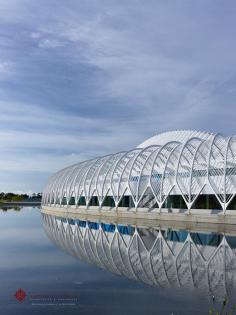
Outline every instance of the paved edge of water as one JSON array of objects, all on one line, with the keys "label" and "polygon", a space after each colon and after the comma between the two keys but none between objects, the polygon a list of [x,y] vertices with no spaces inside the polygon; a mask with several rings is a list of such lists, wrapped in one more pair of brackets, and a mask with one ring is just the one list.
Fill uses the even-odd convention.
[{"label": "paved edge of water", "polygon": [[192,209],[190,214],[186,211],[182,209],[175,209],[175,212],[166,212],[148,211],[148,209],[144,209],[136,211],[132,208],[127,211],[127,209],[121,208],[114,210],[114,208],[99,209],[96,207],[91,207],[87,208],[81,207],[76,208],[74,207],[56,207],[42,206],[42,211],[49,214],[56,215],[65,215],[70,216],[77,215],[92,216],[97,219],[101,218],[105,218],[115,220],[120,220],[127,221],[127,219],[134,220],[144,220],[148,222],[155,221],[163,221],[182,223],[188,223],[192,224],[199,223],[216,224],[231,225],[236,227],[236,210],[233,210],[224,215],[222,212],[218,213],[213,210],[206,210]]}]

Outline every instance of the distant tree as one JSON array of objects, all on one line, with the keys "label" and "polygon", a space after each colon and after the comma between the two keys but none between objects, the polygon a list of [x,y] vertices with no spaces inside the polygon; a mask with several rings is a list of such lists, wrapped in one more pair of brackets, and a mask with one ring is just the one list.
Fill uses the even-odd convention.
[{"label": "distant tree", "polygon": [[25,200],[29,199],[29,195],[27,194],[22,194],[24,200]]},{"label": "distant tree", "polygon": [[12,201],[22,201],[24,199],[23,195],[14,195],[11,200]]}]

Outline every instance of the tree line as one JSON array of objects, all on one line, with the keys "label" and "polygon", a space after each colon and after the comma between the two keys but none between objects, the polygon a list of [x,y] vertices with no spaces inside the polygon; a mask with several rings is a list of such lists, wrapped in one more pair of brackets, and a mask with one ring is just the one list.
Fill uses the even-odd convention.
[{"label": "tree line", "polygon": [[42,195],[42,193],[33,193],[32,195],[24,194],[18,194],[10,192],[4,193],[5,192],[1,192],[0,195],[0,202],[4,202],[25,201],[41,201]]}]

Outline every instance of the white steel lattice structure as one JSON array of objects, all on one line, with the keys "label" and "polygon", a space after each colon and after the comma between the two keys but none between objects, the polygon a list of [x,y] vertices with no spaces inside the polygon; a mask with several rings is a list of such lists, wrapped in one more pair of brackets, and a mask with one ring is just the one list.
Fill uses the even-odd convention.
[{"label": "white steel lattice structure", "polygon": [[[189,213],[195,206],[199,196],[209,195],[214,197],[223,213],[227,213],[226,209],[231,205],[236,193],[236,136],[226,137],[219,134],[212,134],[205,132],[183,130],[181,131],[172,131],[156,135],[129,151],[117,153],[82,162],[64,169],[51,176],[44,190],[42,202],[42,206],[53,207],[78,207],[82,205],[88,209],[91,205],[103,208],[108,205],[115,210],[123,204],[138,211],[143,208],[147,208],[151,211],[161,212],[163,208],[173,207],[169,202],[173,196],[180,196]],[[209,204],[206,208],[212,208]]]}]

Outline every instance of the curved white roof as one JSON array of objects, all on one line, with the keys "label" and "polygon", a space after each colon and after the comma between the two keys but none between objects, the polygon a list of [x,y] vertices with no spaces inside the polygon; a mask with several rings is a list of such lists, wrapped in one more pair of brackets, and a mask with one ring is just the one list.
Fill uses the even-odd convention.
[{"label": "curved white roof", "polygon": [[179,141],[179,142],[183,143],[187,141],[191,138],[198,138],[206,140],[213,138],[214,134],[212,134],[207,132],[188,130],[177,130],[173,131],[169,131],[158,134],[146,140],[137,146],[137,148],[144,148],[153,145],[163,145],[171,141]]}]

